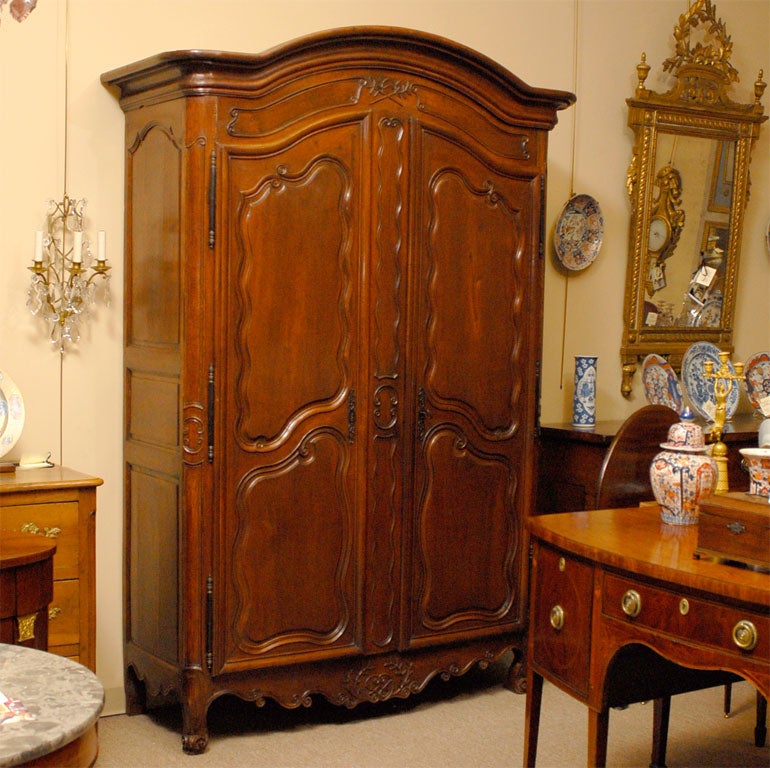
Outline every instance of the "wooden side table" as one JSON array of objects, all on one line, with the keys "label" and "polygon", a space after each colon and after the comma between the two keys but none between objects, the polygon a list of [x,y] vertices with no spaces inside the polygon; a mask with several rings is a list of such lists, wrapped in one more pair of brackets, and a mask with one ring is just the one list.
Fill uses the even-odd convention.
[{"label": "wooden side table", "polygon": [[48,606],[53,598],[53,558],[57,545],[51,540],[25,534],[0,537],[0,642],[23,645],[41,650],[47,650],[48,640]]},{"label": "wooden side table", "polygon": [[[541,424],[539,432],[539,473],[537,497],[537,514],[548,514],[557,512],[576,511],[595,508],[597,479],[606,453],[624,420],[598,421],[592,430],[577,429],[568,423]],[[731,492],[748,490],[749,480],[747,472],[742,469],[739,448],[757,446],[759,420],[752,414],[737,414],[726,425],[723,439],[728,449],[728,475]],[[710,431],[711,425],[702,425],[707,443],[712,442]],[[554,480],[552,467],[559,467],[558,481]]]},{"label": "wooden side table", "polygon": [[95,545],[96,489],[103,480],[64,467],[56,466],[48,468],[19,470],[11,474],[0,474],[0,536],[4,537],[9,534],[30,533],[43,540],[49,539],[57,546],[53,560],[53,598],[49,610],[49,628],[48,647],[51,652],[70,658],[95,671],[96,656]]}]

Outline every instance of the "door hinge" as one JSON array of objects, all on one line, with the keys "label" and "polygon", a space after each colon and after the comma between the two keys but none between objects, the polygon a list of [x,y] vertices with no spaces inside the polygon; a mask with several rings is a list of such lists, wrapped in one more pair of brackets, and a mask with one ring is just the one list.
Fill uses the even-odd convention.
[{"label": "door hinge", "polygon": [[208,379],[208,459],[209,463],[213,463],[214,453],[214,415],[215,393],[215,383],[214,364],[212,363],[209,368]]},{"label": "door hinge", "polygon": [[216,217],[216,189],[217,167],[217,158],[216,149],[211,152],[210,165],[210,172],[208,198],[209,211],[208,238],[208,243],[209,249],[213,249],[215,245]]},{"label": "door hinge", "polygon": [[542,375],[541,368],[541,363],[538,359],[535,364],[535,415],[534,436],[538,439],[540,435],[541,395],[541,379]]},{"label": "door hinge", "polygon": [[538,240],[538,255],[540,260],[544,260],[545,256],[545,243],[546,221],[546,178],[545,174],[541,174],[540,179],[540,222]]},{"label": "door hinge", "polygon": [[213,668],[213,577],[209,575],[206,581],[206,613],[205,624],[206,630],[205,647],[206,649],[205,654],[207,671],[211,672]]}]

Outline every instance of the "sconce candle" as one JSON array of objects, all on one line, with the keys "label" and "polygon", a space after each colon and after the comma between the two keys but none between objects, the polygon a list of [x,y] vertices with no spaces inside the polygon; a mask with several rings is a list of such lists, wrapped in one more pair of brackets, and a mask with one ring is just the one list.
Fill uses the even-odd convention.
[{"label": "sconce candle", "polygon": [[97,234],[97,262],[104,262],[106,259],[106,232],[103,230],[99,230]]},{"label": "sconce candle", "polygon": [[73,234],[73,242],[72,255],[71,257],[73,264],[82,264],[83,231],[75,231]]},{"label": "sconce candle", "polygon": [[34,261],[37,264],[41,264],[43,256],[43,230],[39,230],[35,232],[35,238]]}]

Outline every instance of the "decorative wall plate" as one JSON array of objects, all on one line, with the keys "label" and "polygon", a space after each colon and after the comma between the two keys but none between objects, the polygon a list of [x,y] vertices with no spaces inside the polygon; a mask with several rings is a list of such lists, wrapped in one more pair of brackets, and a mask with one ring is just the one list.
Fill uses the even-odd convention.
[{"label": "decorative wall plate", "polygon": [[573,195],[565,205],[556,223],[554,235],[554,245],[557,257],[562,265],[569,270],[578,271],[585,269],[594,261],[602,244],[604,225],[603,216],[598,202],[591,196],[584,194]]},{"label": "decorative wall plate", "polygon": [[647,399],[650,404],[660,404],[668,406],[678,413],[683,412],[684,400],[678,378],[674,370],[668,361],[660,355],[651,354],[644,358],[642,365],[642,379]]},{"label": "decorative wall plate", "polygon": [[25,413],[23,399],[19,390],[11,378],[0,369],[0,457],[4,456],[14,447],[20,436],[24,425]]},{"label": "decorative wall plate", "polygon": [[[745,378],[745,389],[752,406],[765,416],[770,416],[770,352],[759,352],[751,356],[746,360],[744,368]],[[764,400],[765,410],[761,407]]]},{"label": "decorative wall plate", "polygon": [[722,301],[721,297],[716,297],[705,302],[703,306],[697,313],[694,324],[697,327],[720,327],[721,323],[722,309]]},{"label": "decorative wall plate", "polygon": [[[714,409],[716,402],[714,394],[714,380],[705,377],[704,368],[704,363],[709,360],[713,361],[715,371],[720,369],[719,348],[711,342],[697,342],[689,347],[683,356],[681,372],[683,385],[691,406],[698,414],[708,421],[713,421]],[[729,419],[734,415],[738,405],[740,390],[738,386],[733,385],[726,402],[726,418]],[[731,374],[736,373],[732,364],[728,359],[727,364]]]}]

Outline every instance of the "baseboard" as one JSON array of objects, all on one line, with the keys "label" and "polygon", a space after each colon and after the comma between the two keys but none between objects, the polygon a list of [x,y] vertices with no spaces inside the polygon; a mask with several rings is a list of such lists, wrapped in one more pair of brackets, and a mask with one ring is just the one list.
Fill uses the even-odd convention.
[{"label": "baseboard", "polygon": [[126,706],[125,691],[123,687],[115,687],[113,688],[105,689],[105,704],[102,712],[102,716],[106,716],[122,714],[126,714]]}]

